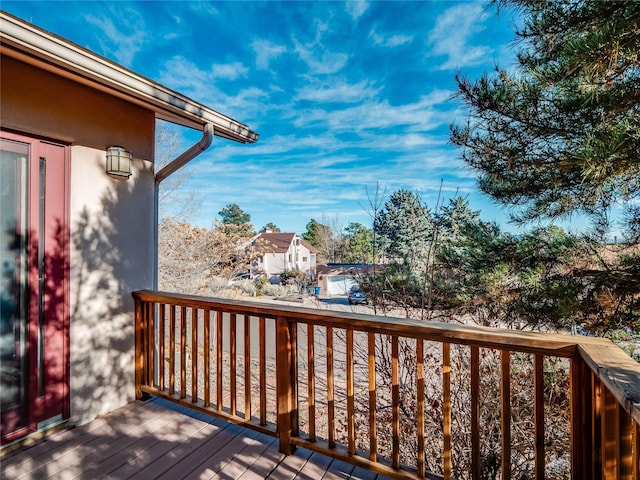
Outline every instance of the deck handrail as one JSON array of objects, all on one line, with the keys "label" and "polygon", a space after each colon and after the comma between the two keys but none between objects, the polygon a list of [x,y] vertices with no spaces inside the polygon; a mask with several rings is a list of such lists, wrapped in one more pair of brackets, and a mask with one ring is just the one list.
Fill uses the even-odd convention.
[{"label": "deck handrail", "polygon": [[[599,338],[523,331],[342,312],[142,290],[132,293],[136,302],[136,398],[156,394],[207,413],[277,436],[283,453],[291,453],[296,446],[303,446],[396,478],[452,478],[452,429],[451,392],[452,352],[469,361],[471,452],[468,466],[471,478],[481,478],[483,465],[481,449],[481,369],[485,363],[484,352],[494,352],[501,374],[496,388],[500,395],[501,476],[509,479],[511,470],[511,358],[520,354],[532,356],[535,478],[545,478],[545,367],[550,358],[568,361],[570,470],[572,478],[626,478],[640,480],[640,366],[609,340]],[[435,365],[438,369],[443,401],[434,409],[442,413],[442,458],[438,472],[429,471],[425,463],[425,386],[435,375],[426,367]],[[399,378],[403,358],[411,363],[410,382],[416,392],[411,401],[415,401],[416,464],[408,469],[401,457],[401,382]],[[387,456],[380,454],[377,439],[378,392],[376,367],[382,342],[389,342],[391,448]],[[320,413],[326,416],[327,439],[316,434],[316,418],[320,410],[317,400],[319,382],[326,382],[326,404]],[[342,446],[337,436],[335,405],[338,393],[346,404],[346,432]],[[266,370],[267,358],[265,339],[270,327],[275,341],[275,385]],[[355,422],[357,401],[367,406],[369,423],[366,428]],[[268,423],[268,389],[273,388],[276,417]],[[368,454],[355,439],[359,426],[368,438]],[[259,409],[254,413],[253,373],[259,376],[256,386]],[[442,345],[435,355],[425,357],[425,346]],[[334,372],[337,355],[341,355],[344,371]],[[300,414],[306,415],[305,433],[300,432]],[[368,396],[354,393],[358,387],[368,388]],[[357,378],[355,366],[360,361],[359,372],[369,379]],[[306,336],[306,342],[298,342],[299,331]],[[191,385],[191,399],[186,398],[189,381]],[[244,405],[237,405],[237,396],[244,398]],[[336,349],[333,339],[339,339],[341,347]],[[325,343],[318,343],[318,335],[323,334]],[[319,373],[320,357],[325,371]],[[299,410],[299,403],[305,403],[307,409]],[[243,392],[238,390],[239,381],[244,387]],[[423,359],[433,357],[428,365]]]}]

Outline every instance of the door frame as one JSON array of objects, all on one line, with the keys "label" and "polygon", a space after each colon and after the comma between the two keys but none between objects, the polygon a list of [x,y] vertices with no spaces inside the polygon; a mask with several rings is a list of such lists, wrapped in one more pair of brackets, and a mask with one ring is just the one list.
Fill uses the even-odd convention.
[{"label": "door frame", "polygon": [[[28,280],[27,325],[26,409],[24,426],[13,431],[5,433],[0,440],[1,446],[70,418],[70,244],[70,146],[60,142],[16,132],[0,129],[0,136],[5,139],[29,145],[27,200],[27,228],[31,234],[27,241],[27,276]],[[50,386],[38,376],[39,365],[43,368],[40,374],[49,377],[51,370],[46,358],[39,358],[37,350],[39,339],[45,346],[50,335],[46,317],[41,316],[44,301],[43,282],[47,284],[47,278],[39,282],[40,260],[47,264],[51,259],[40,254],[41,247],[47,250],[43,240],[51,237],[46,220],[52,218],[47,205],[51,206],[51,198],[41,186],[41,171],[39,166],[46,163],[49,155],[51,160],[53,180],[50,180],[48,171],[44,179],[47,190],[54,190],[57,197],[55,211],[62,216],[56,219],[59,224],[56,230],[57,241],[55,274],[62,278],[55,278],[56,295],[55,322],[56,361],[57,367],[55,375],[58,379],[55,387],[56,393],[52,397],[46,387]],[[44,203],[41,207],[40,195],[44,195]]]}]

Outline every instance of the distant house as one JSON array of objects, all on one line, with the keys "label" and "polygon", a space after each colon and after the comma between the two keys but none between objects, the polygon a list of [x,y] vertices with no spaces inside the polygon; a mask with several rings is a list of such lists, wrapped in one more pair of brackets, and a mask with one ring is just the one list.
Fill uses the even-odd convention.
[{"label": "distant house", "polygon": [[342,264],[330,263],[323,265],[319,265],[317,269],[317,282],[320,287],[323,294],[330,295],[346,295],[352,286],[358,285],[358,276],[372,272],[372,265],[368,264]]},{"label": "distant house", "polygon": [[309,279],[315,279],[317,249],[295,233],[275,233],[269,231],[256,235],[251,241],[251,245],[257,253],[251,269],[265,274],[270,278],[278,277],[284,270],[296,270],[304,272]]}]

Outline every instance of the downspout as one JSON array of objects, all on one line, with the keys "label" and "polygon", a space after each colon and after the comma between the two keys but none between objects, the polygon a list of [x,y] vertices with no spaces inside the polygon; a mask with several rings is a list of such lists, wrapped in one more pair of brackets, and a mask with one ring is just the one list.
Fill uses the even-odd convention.
[{"label": "downspout", "polygon": [[214,129],[212,124],[208,123],[203,126],[203,135],[200,141],[181,154],[155,174],[154,199],[154,258],[153,287],[154,291],[158,289],[158,266],[159,228],[159,189],[160,183],[203,152],[208,149],[212,142],[214,134]]}]

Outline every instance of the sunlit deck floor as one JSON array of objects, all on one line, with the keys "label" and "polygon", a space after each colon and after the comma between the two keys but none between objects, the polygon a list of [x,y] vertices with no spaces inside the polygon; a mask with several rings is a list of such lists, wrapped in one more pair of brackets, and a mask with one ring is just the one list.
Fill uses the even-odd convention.
[{"label": "sunlit deck floor", "polygon": [[299,447],[293,456],[285,456],[279,452],[275,438],[204,415],[190,412],[165,400],[153,399],[145,402],[136,401],[81,427],[72,428],[51,435],[38,443],[0,456],[0,476],[3,480],[18,479],[130,479],[298,479],[318,480],[323,479],[382,479],[387,478]]}]

